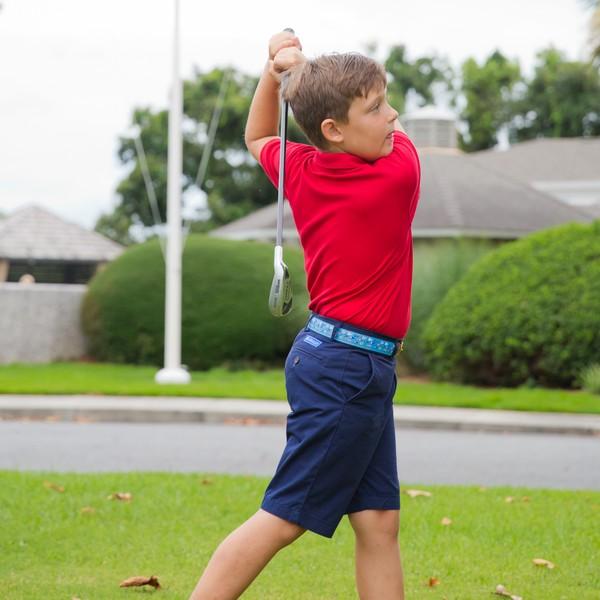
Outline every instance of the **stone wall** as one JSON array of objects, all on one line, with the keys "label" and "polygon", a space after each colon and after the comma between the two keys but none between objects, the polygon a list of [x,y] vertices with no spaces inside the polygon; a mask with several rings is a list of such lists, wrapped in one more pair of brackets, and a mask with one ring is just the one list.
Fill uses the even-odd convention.
[{"label": "stone wall", "polygon": [[32,363],[41,363],[82,358],[85,353],[86,343],[80,327],[80,310],[82,300],[87,289],[86,285],[44,284],[21,284],[0,282],[0,363],[4,364],[17,362]]}]

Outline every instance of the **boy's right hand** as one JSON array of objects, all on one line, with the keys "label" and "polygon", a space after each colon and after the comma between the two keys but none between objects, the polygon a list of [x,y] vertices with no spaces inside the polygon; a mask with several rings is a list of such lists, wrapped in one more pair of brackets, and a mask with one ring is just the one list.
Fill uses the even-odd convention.
[{"label": "boy's right hand", "polygon": [[282,31],[272,36],[269,42],[269,60],[272,62],[276,55],[281,49],[289,47],[295,47],[302,51],[302,47],[299,38],[294,34],[288,31]]}]

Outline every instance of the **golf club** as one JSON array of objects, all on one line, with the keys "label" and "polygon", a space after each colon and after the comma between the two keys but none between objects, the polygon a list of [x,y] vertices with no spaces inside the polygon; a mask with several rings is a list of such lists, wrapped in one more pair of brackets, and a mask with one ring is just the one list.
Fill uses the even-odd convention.
[{"label": "golf club", "polygon": [[[288,102],[281,98],[280,115],[280,153],[278,187],[277,228],[276,243],[274,251],[274,274],[269,297],[269,307],[272,314],[278,318],[286,315],[291,311],[293,301],[291,281],[288,268],[283,259],[283,223],[284,191],[286,148],[288,108]],[[295,32],[291,29],[287,28],[283,31]]]}]

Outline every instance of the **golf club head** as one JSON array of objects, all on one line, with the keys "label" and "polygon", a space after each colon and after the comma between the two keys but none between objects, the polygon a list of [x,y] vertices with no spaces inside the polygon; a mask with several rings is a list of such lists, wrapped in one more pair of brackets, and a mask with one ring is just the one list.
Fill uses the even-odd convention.
[{"label": "golf club head", "polygon": [[274,256],[274,274],[269,297],[269,308],[272,314],[277,317],[281,317],[287,315],[291,310],[293,301],[292,292],[291,280],[287,266],[283,261],[281,246],[276,246]]}]

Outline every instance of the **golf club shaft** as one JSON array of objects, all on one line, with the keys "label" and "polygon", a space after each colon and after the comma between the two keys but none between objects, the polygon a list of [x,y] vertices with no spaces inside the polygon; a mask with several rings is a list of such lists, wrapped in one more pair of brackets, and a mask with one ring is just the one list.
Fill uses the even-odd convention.
[{"label": "golf club shaft", "polygon": [[280,111],[280,139],[281,137],[280,148],[279,175],[278,182],[278,196],[277,219],[277,227],[276,246],[282,246],[283,222],[284,196],[285,167],[286,155],[287,124],[288,108],[288,102],[282,99]]},{"label": "golf club shaft", "polygon": [[[280,101],[280,155],[279,168],[278,191],[277,223],[276,246],[282,246],[283,230],[284,191],[287,132],[288,108],[288,103],[282,97]],[[284,31],[294,34],[294,29],[287,27]]]}]

